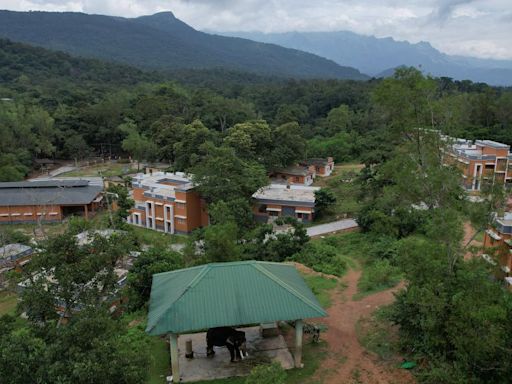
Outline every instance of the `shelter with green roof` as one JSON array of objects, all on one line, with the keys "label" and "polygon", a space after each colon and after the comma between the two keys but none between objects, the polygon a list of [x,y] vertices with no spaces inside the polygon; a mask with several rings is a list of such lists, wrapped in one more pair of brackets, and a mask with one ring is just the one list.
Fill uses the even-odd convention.
[{"label": "shelter with green roof", "polygon": [[296,367],[301,367],[303,319],[323,317],[327,314],[293,265],[279,263],[255,261],[239,261],[241,262],[215,263],[153,275],[153,280],[146,332],[152,335],[170,334],[171,360],[174,380],[179,381],[179,374],[177,340],[178,335],[220,326],[235,326],[283,321],[296,321],[296,326],[294,362]]}]

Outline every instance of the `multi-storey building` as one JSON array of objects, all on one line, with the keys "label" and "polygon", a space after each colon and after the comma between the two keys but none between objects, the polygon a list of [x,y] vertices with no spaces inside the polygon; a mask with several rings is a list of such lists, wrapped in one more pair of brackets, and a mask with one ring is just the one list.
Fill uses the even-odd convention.
[{"label": "multi-storey building", "polygon": [[177,233],[189,233],[197,228],[207,226],[209,221],[206,204],[196,190],[194,185],[187,174],[179,172],[174,173],[160,172],[154,172],[150,174],[137,174],[132,181],[132,197],[136,204],[131,210],[127,220],[132,224],[172,234]]},{"label": "multi-storey building", "polygon": [[512,286],[512,279],[511,275],[512,267],[512,212],[507,212],[501,217],[496,217],[493,227],[486,230],[484,238],[484,247],[488,250],[494,250],[495,259],[490,258],[488,254],[484,254],[484,258],[493,264],[498,263],[498,274],[508,282]]},{"label": "multi-storey building", "polygon": [[459,168],[462,172],[464,180],[463,183],[465,189],[471,192],[476,192],[480,191],[484,181],[488,181],[492,183],[498,182],[502,183],[508,188],[512,187],[512,155],[509,145],[489,140],[476,140],[474,144],[470,141],[457,139],[451,146],[451,151],[449,152],[452,162],[456,163]]},{"label": "multi-storey building", "polygon": [[271,184],[255,192],[252,197],[254,202],[253,207],[253,214],[257,222],[271,222],[279,217],[294,217],[303,222],[312,222],[315,211],[315,192],[321,188],[316,187],[297,185]]}]

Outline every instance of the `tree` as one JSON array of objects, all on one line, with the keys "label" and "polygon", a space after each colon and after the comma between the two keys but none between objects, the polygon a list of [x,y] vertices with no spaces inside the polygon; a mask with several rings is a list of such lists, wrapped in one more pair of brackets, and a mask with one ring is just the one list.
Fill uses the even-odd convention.
[{"label": "tree", "polygon": [[335,194],[331,190],[324,188],[315,191],[315,213],[320,216],[333,205],[335,204],[337,200]]},{"label": "tree", "polygon": [[129,304],[132,309],[138,309],[145,305],[149,299],[151,290],[153,274],[175,270],[185,267],[183,257],[178,253],[164,249],[156,248],[151,248],[140,254],[133,265],[128,274]]},{"label": "tree", "polygon": [[234,149],[237,156],[244,159],[264,162],[267,157],[272,145],[271,129],[266,122],[261,120],[257,121],[236,124],[235,126],[229,129],[228,134],[224,140],[226,144]]},{"label": "tree", "polygon": [[272,135],[272,141],[274,144],[273,148],[267,163],[267,168],[280,168],[288,166],[294,162],[305,158],[306,142],[301,133],[300,127],[297,122],[292,122],[280,126],[273,130]]},{"label": "tree", "polygon": [[157,150],[155,144],[148,138],[144,135],[140,134],[137,130],[137,126],[131,121],[127,121],[119,126],[118,129],[127,134],[127,136],[122,142],[122,148],[133,156],[137,161],[137,169],[140,170],[140,164],[141,160],[150,159],[154,159],[157,154]]},{"label": "tree", "polygon": [[75,165],[77,165],[78,161],[88,156],[92,151],[90,147],[87,144],[85,140],[82,135],[74,133],[66,139],[64,144],[64,148],[67,154],[70,158],[74,158],[75,162]]},{"label": "tree", "polygon": [[175,163],[175,169],[183,171],[187,170],[201,162],[202,158],[207,155],[207,149],[210,148],[204,144],[214,139],[213,133],[205,127],[203,123],[199,120],[195,120],[190,124],[183,127],[183,135],[180,141],[175,143],[174,147]]},{"label": "tree", "polygon": [[128,188],[124,186],[120,185],[113,185],[108,188],[106,197],[109,205],[108,209],[111,210],[113,209],[111,205],[116,201],[117,209],[115,212],[115,218],[113,218],[113,223],[110,224],[117,228],[122,228],[126,223],[126,219],[129,215],[129,210],[134,206],[134,201],[130,198]]},{"label": "tree", "polygon": [[327,137],[332,136],[338,133],[345,131],[349,128],[351,124],[352,114],[348,106],[342,103],[339,107],[331,109],[328,114],[326,120],[326,131],[324,135]]},{"label": "tree", "polygon": [[41,247],[41,252],[33,258],[28,269],[28,279],[21,294],[20,309],[27,313],[29,319],[33,321],[47,321],[55,318],[56,307],[62,307],[61,318],[68,318],[73,317],[77,311],[89,307],[95,307],[99,305],[117,289],[117,276],[115,272],[115,267],[118,260],[125,255],[133,245],[128,235],[122,234],[114,234],[108,238],[98,235],[94,235],[90,243],[81,246],[77,244],[77,240],[73,233],[67,233],[48,239]]},{"label": "tree", "polygon": [[230,201],[242,198],[248,199],[256,191],[267,183],[267,178],[265,170],[260,164],[254,162],[244,161],[237,156],[232,148],[224,147],[215,148],[209,145],[205,150],[208,154],[201,163],[192,168],[193,180],[198,186],[198,190],[202,197],[204,197],[208,203],[213,203],[221,201]]},{"label": "tree", "polygon": [[220,262],[235,261],[240,259],[240,249],[237,243],[238,239],[238,229],[235,223],[231,222],[231,223],[211,225],[206,228],[204,232],[204,262]]}]

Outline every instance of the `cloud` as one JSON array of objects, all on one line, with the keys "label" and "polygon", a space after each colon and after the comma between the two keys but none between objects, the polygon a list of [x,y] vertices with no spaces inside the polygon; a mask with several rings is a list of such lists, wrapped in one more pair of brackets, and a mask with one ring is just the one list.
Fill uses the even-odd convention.
[{"label": "cloud", "polygon": [[512,59],[512,14],[510,10],[510,0],[305,0],[33,0],[0,0],[0,8],[18,10],[75,11],[130,17],[170,10],[179,18],[199,30],[218,31],[261,31],[265,32],[350,30],[357,33],[387,37],[413,42],[428,41],[437,48],[447,53],[483,57],[506,58]]}]

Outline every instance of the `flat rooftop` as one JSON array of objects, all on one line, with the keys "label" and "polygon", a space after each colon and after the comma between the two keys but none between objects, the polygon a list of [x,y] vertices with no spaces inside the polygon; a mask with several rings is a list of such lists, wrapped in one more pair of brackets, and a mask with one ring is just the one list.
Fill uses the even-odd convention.
[{"label": "flat rooftop", "polygon": [[297,185],[271,184],[262,188],[252,195],[253,199],[280,202],[297,202],[315,204],[315,192],[321,188],[316,187]]},{"label": "flat rooftop", "polygon": [[13,244],[8,244],[2,247],[0,247],[0,259],[5,259],[22,254],[23,253],[28,253],[32,251],[31,247],[23,244],[15,243]]},{"label": "flat rooftop", "polygon": [[132,178],[132,186],[138,188],[142,188],[155,195],[174,198],[176,191],[187,191],[192,189],[196,186],[192,183],[191,175],[181,172],[154,172],[151,174],[147,174],[139,173]]},{"label": "flat rooftop", "polygon": [[506,144],[498,142],[491,140],[476,140],[475,143],[477,145],[492,147],[498,149],[510,149],[510,146]]}]

